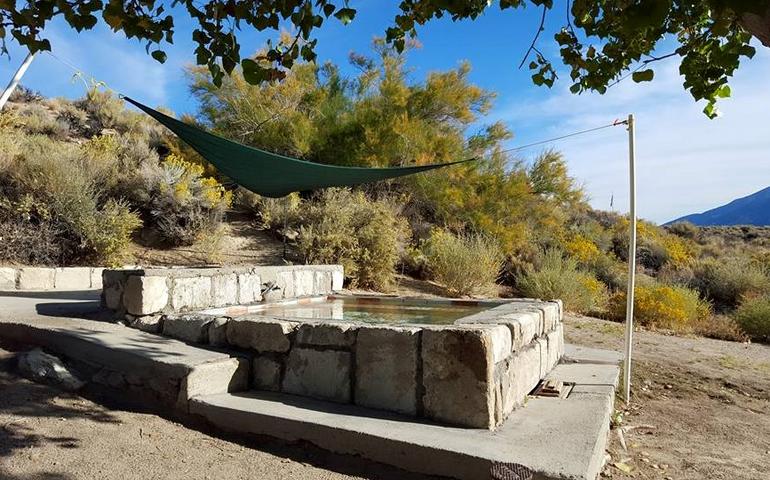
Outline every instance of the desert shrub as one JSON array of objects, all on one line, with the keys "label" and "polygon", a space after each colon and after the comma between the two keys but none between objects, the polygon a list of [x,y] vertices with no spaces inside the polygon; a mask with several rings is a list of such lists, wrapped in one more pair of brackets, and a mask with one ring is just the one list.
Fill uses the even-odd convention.
[{"label": "desert shrub", "polygon": [[40,102],[43,98],[40,93],[22,85],[18,85],[11,94],[9,98],[9,102],[20,103],[33,103]]},{"label": "desert shrub", "polygon": [[17,119],[19,126],[26,132],[30,134],[37,134],[46,135],[61,140],[67,138],[70,132],[69,125],[66,121],[60,120],[48,109],[41,104],[29,104],[20,109]]},{"label": "desert shrub", "polygon": [[238,206],[254,213],[263,227],[279,231],[283,229],[284,225],[292,225],[297,223],[301,198],[297,193],[292,193],[282,198],[274,198],[264,197],[242,188],[236,191],[235,201]]},{"label": "desert shrub", "polygon": [[456,235],[444,229],[435,229],[423,248],[428,269],[432,278],[446,287],[450,294],[460,296],[469,295],[488,294],[494,291],[495,281],[500,271],[504,257],[499,245],[493,240],[480,234],[464,234]]},{"label": "desert shrub", "polygon": [[571,258],[565,258],[560,251],[551,248],[538,258],[535,265],[526,267],[523,275],[518,279],[517,287],[524,296],[545,299],[561,299],[568,310],[581,313],[585,313],[601,311],[606,305],[607,291],[603,283],[597,279],[592,274],[578,270],[576,261]]},{"label": "desert shrub", "polygon": [[175,155],[168,155],[160,165],[144,164],[136,183],[131,190],[131,199],[135,204],[143,206],[149,217],[149,226],[157,231],[164,242],[173,245],[191,245],[200,239],[202,235],[215,232],[232,201],[232,193],[224,188],[216,179],[203,176],[203,169]]},{"label": "desert shrub", "polygon": [[[698,292],[681,286],[667,285],[654,282],[646,282],[636,286],[634,300],[634,317],[641,325],[654,328],[659,328],[685,332],[692,331],[697,323],[711,314],[711,306],[699,297]],[[621,291],[611,295],[608,311],[609,318],[620,321],[625,318],[626,310],[626,291]]]},{"label": "desert shrub", "polygon": [[352,286],[384,290],[389,288],[393,280],[395,267],[401,250],[409,237],[406,221],[400,215],[395,203],[387,200],[370,200],[362,192],[353,192],[348,189],[326,189],[314,198],[304,201],[299,209],[297,221],[299,228],[298,248],[308,263],[338,263],[344,265],[346,275]]},{"label": "desert shrub", "polygon": [[693,329],[696,334],[706,337],[722,340],[743,342],[747,340],[747,336],[736,320],[728,316],[722,315],[710,315],[702,318],[695,322]]},{"label": "desert shrub", "polygon": [[761,267],[748,258],[740,257],[733,258],[707,259],[697,262],[693,269],[693,277],[691,286],[696,289],[705,297],[709,299],[719,308],[731,308],[737,305],[744,296],[757,295],[767,291],[769,283],[768,277]]},{"label": "desert shrub", "polygon": [[58,236],[61,252],[61,263],[94,262],[112,264],[120,262],[130,239],[131,232],[139,226],[140,220],[124,203],[103,199],[92,172],[83,161],[82,151],[78,145],[54,141],[47,137],[36,135],[20,138],[20,146],[16,156],[4,161],[5,167],[0,177],[0,182],[7,199],[6,211],[12,211],[31,225],[43,225]]},{"label": "desert shrub", "polygon": [[565,243],[564,248],[566,253],[577,260],[580,264],[588,264],[594,261],[595,258],[602,254],[599,248],[595,243],[581,235],[577,235]]},{"label": "desert shrub", "polygon": [[682,221],[671,224],[665,227],[667,231],[675,235],[692,240],[694,240],[699,236],[700,230],[697,226],[687,221]]},{"label": "desert shrub", "polygon": [[745,333],[753,339],[764,342],[770,342],[770,297],[766,296],[749,298],[742,301],[733,314],[734,319]]}]

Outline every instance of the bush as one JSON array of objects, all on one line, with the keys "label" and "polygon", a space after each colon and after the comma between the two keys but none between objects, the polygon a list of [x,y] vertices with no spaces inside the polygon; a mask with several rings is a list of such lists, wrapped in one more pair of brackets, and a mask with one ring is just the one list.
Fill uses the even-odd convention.
[{"label": "bush", "polygon": [[[649,283],[637,285],[635,289],[634,306],[634,319],[640,324],[647,327],[667,329],[683,332],[692,331],[697,323],[711,314],[711,309],[709,304],[698,296],[698,292],[684,287],[649,282]],[[608,313],[609,318],[620,321],[626,318],[626,291],[615,293],[610,299]]]},{"label": "bush", "polygon": [[755,340],[765,342],[770,342],[770,297],[766,296],[762,297],[748,298],[742,301],[732,316],[746,334]]},{"label": "bush", "polygon": [[501,268],[504,257],[499,245],[494,241],[482,235],[476,234],[455,235],[444,229],[435,229],[423,249],[428,269],[432,278],[446,287],[450,294],[458,296],[488,294],[494,292],[495,283]]},{"label": "bush", "polygon": [[303,202],[298,211],[299,238],[298,246],[307,263],[338,263],[344,266],[346,275],[353,287],[370,288],[384,290],[390,288],[399,254],[409,237],[406,221],[400,216],[394,203],[386,200],[369,200],[362,192],[353,192],[348,189],[326,189],[314,198]]},{"label": "bush", "polygon": [[682,221],[671,224],[665,227],[669,232],[680,237],[692,240],[696,240],[700,232],[699,227],[687,221]]},{"label": "bush", "polygon": [[758,295],[767,291],[769,284],[768,277],[761,267],[748,258],[733,258],[709,259],[698,262],[693,269],[693,278],[691,287],[695,288],[705,297],[709,299],[719,308],[723,309],[735,307],[744,296]]},{"label": "bush", "polygon": [[140,174],[138,181],[131,190],[130,196],[135,203],[142,206],[149,215],[149,226],[156,229],[163,241],[171,245],[192,245],[205,234],[214,233],[220,225],[225,212],[231,206],[232,200],[232,192],[226,190],[216,179],[203,176],[203,168],[175,155],[168,155],[160,165],[145,164]]},{"label": "bush", "polygon": [[747,340],[747,336],[737,322],[733,318],[723,315],[713,315],[702,318],[694,324],[694,332],[699,335],[710,338],[722,340],[742,342]]},{"label": "bush", "polygon": [[579,271],[575,260],[571,258],[565,258],[560,251],[552,249],[546,251],[536,262],[537,267],[531,265],[526,267],[524,273],[518,280],[517,287],[524,296],[548,300],[553,299],[561,299],[566,309],[580,313],[591,313],[603,310],[606,306],[607,294],[606,287],[590,273]]}]

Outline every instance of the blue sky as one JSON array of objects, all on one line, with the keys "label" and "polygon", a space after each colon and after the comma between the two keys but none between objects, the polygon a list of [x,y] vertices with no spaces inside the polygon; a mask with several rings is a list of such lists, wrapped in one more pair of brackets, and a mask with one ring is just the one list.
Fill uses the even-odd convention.
[{"label": "blue sky", "polygon": [[[765,88],[770,74],[770,49],[759,47],[754,60],[746,61],[732,82],[733,98],[719,105],[723,115],[718,120],[708,120],[681,85],[676,58],[656,64],[656,80],[650,84],[634,85],[630,80],[613,87],[605,95],[587,94],[576,96],[568,92],[569,83],[563,80],[550,89],[532,86],[527,69],[516,69],[536,29],[539,15],[535,9],[502,12],[492,9],[474,22],[437,21],[419,30],[420,47],[408,56],[413,79],[418,82],[430,71],[454,68],[461,60],[469,60],[473,67],[471,81],[498,94],[494,109],[485,121],[503,121],[515,132],[511,147],[607,123],[633,112],[637,118],[638,208],[641,216],[660,223],[685,214],[703,211],[770,185],[770,127],[766,118],[770,99],[770,89]],[[174,45],[167,47],[168,61],[162,66],[145,54],[144,45],[114,33],[101,24],[91,31],[77,34],[55,21],[46,32],[56,54],[116,90],[151,104],[167,106],[178,114],[195,111],[196,106],[188,91],[182,68],[194,61],[189,25],[178,21]],[[627,135],[622,126],[550,144],[565,154],[572,174],[584,185],[594,207],[608,209],[612,195],[616,211],[627,211]],[[345,65],[349,52],[369,53],[372,39],[383,34],[395,12],[395,4],[359,4],[359,13],[355,21],[346,27],[331,19],[317,32],[319,60]],[[37,56],[22,83],[48,96],[80,97],[84,93],[83,83],[72,79],[73,70],[45,54]],[[0,58],[0,82],[6,82],[23,58],[25,52],[10,42],[11,59]],[[254,51],[260,47],[268,35],[251,32],[242,32],[242,52]],[[541,37],[542,50],[556,60],[556,49],[551,37],[556,24]],[[520,153],[527,159],[549,145]]]}]

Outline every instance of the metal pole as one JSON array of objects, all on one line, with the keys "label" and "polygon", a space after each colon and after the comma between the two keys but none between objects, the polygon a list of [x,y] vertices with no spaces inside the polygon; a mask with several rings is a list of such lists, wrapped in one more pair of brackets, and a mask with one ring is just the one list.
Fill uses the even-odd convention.
[{"label": "metal pole", "polygon": [[14,76],[10,81],[8,85],[0,98],[0,111],[2,109],[10,97],[12,93],[15,89],[23,76],[35,57],[35,53],[29,53],[19,68]]},{"label": "metal pole", "polygon": [[631,368],[633,325],[635,274],[636,252],[636,239],[637,233],[636,222],[637,218],[636,211],[636,179],[635,156],[635,130],[634,115],[630,114],[627,121],[629,136],[629,188],[630,208],[629,215],[630,225],[628,259],[628,275],[625,335],[624,391],[624,398],[627,405],[630,401],[631,379]]}]

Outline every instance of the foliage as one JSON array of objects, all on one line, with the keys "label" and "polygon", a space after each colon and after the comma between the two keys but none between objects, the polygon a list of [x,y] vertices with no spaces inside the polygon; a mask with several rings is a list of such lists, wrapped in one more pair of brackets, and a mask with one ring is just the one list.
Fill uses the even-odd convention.
[{"label": "foliage", "polygon": [[383,200],[370,200],[360,192],[354,192],[347,189],[326,189],[310,200],[304,200],[298,211],[297,221],[300,232],[298,246],[307,263],[338,263],[344,266],[346,275],[352,287],[382,289],[389,288],[393,280],[395,267],[401,250],[409,237],[405,221],[399,216],[394,202]]},{"label": "foliage", "polygon": [[704,297],[708,298],[719,308],[733,308],[746,296],[755,296],[767,291],[770,286],[770,280],[762,268],[750,259],[743,257],[731,258],[727,257],[718,259],[707,259],[699,261],[694,267],[691,286],[699,291]]},{"label": "foliage", "polygon": [[493,240],[478,234],[464,234],[456,235],[444,229],[434,229],[429,239],[422,248],[424,253],[431,277],[446,287],[450,294],[457,296],[468,296],[495,293],[495,283],[504,259],[501,249]]},{"label": "foliage", "polygon": [[[680,286],[662,284],[655,282],[637,285],[634,291],[634,319],[644,326],[679,331],[692,331],[696,324],[711,315],[710,305],[699,297],[696,291]],[[620,321],[625,318],[627,300],[625,291],[619,291],[611,296],[608,311],[609,318]]]},{"label": "foliage", "polygon": [[748,298],[741,302],[733,315],[733,317],[747,335],[756,340],[766,342],[770,342],[770,297],[765,296],[759,297]]},{"label": "foliage", "polygon": [[712,315],[703,317],[696,321],[693,328],[695,333],[702,336],[721,340],[741,342],[746,341],[748,337],[735,319],[731,317],[723,315]]},{"label": "foliage", "polygon": [[607,295],[606,287],[591,274],[578,270],[576,260],[572,258],[563,256],[562,252],[554,249],[546,250],[537,260],[537,266],[528,266],[519,281],[517,287],[524,296],[548,300],[553,299],[561,299],[568,310],[580,313],[590,313],[602,311],[606,305]]},{"label": "foliage", "polygon": [[665,227],[667,231],[675,235],[692,240],[697,239],[700,231],[699,227],[687,221],[679,221]]},{"label": "foliage", "polygon": [[214,234],[222,220],[224,213],[232,204],[232,192],[228,191],[214,178],[204,176],[204,170],[201,166],[188,162],[184,159],[173,154],[166,157],[160,165],[147,165],[141,172],[141,185],[137,192],[146,196],[138,200],[146,202],[143,207],[149,215],[151,225],[155,227],[163,240],[172,245],[191,245],[205,234]]},{"label": "foliage", "polygon": [[[685,79],[684,86],[696,100],[708,100],[705,113],[711,117],[716,115],[715,100],[731,95],[727,83],[743,58],[752,58],[756,50],[749,44],[753,35],[770,47],[770,1],[712,0],[697,2],[681,0],[646,2],[631,4],[595,0],[571,3],[567,16],[557,15],[559,31],[553,36],[560,48],[561,60],[570,70],[573,94],[591,90],[603,93],[616,81],[630,75],[635,82],[651,81],[655,75],[649,64],[673,56],[681,57],[680,70]],[[147,42],[147,51],[156,61],[165,62],[164,44],[174,42],[175,25],[186,24],[177,17],[189,17],[193,24],[192,35],[197,65],[205,65],[217,86],[239,66],[245,79],[252,84],[283,78],[299,58],[314,61],[317,39],[311,40],[312,33],[332,16],[344,24],[353,20],[357,12],[345,2],[294,0],[266,0],[253,7],[247,3],[234,5],[224,0],[212,0],[203,4],[188,0],[181,0],[182,9],[171,15],[163,3],[143,1],[124,6],[122,2],[66,2],[44,0],[32,2],[5,2],[0,9],[0,41],[8,34],[31,51],[51,50],[51,42],[45,35],[45,28],[54,17],[61,15],[69,26],[78,31],[94,28],[100,16],[111,29]],[[387,29],[387,38],[399,51],[406,47],[407,37],[416,35],[416,27],[446,15],[456,20],[477,18],[495,2],[450,2],[434,0],[402,1],[392,26]],[[546,29],[546,15],[560,5],[552,1],[503,0],[498,3],[501,9],[522,8],[530,4],[542,9],[542,19],[531,45],[525,52],[521,66],[534,54],[529,66],[534,84],[552,86],[557,77],[556,69],[537,47],[538,36]],[[241,58],[241,46],[236,31],[246,27],[260,31],[281,29],[288,25],[292,27],[294,35],[283,34],[254,57]],[[675,37],[679,46],[670,54],[655,56],[656,46],[668,37]]]}]

